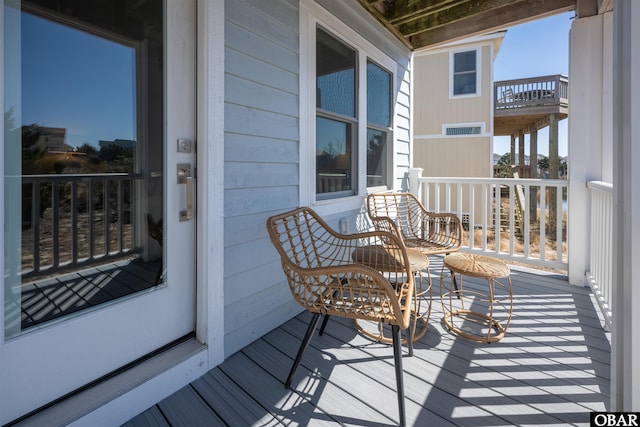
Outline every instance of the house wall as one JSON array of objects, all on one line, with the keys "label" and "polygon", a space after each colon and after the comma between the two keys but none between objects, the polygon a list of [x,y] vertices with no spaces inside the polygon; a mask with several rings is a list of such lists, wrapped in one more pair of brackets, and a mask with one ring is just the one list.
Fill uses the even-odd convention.
[{"label": "house wall", "polygon": [[[265,225],[266,219],[273,214],[313,203],[308,197],[309,165],[314,142],[307,126],[316,113],[306,105],[309,90],[315,90],[315,81],[307,77],[308,70],[306,46],[301,40],[301,13],[313,13],[314,6],[310,0],[270,0],[226,0],[225,5],[225,59],[224,210],[224,356],[232,354],[298,313],[301,307],[294,302],[284,279],[279,258],[268,237]],[[340,15],[340,19],[356,32],[363,34],[397,63],[394,160],[395,168],[394,182],[400,188],[410,165],[410,120],[409,51],[389,35],[384,33],[378,23],[362,11],[362,7],[355,1],[323,1],[319,2],[331,13]],[[314,207],[336,230],[340,219],[347,219],[349,233],[363,226],[361,213],[365,191],[347,203],[337,200]]]},{"label": "house wall", "polygon": [[[416,166],[424,169],[423,176],[444,177],[491,177],[492,166],[487,155],[491,149],[491,142],[490,137],[467,137],[463,138],[422,139],[414,141],[414,162]],[[484,158],[488,161],[478,161]]]},{"label": "house wall", "polygon": [[[423,176],[443,176],[488,177],[492,176],[492,132],[493,118],[492,114],[493,102],[492,67],[494,52],[493,41],[483,43],[457,44],[449,48],[417,53],[414,58],[414,120],[413,124],[414,142],[414,166],[423,169]],[[451,78],[450,51],[469,50],[480,47],[480,92],[478,96],[451,98],[449,84]],[[459,137],[444,136],[444,125],[466,124],[483,125],[482,135]]]},{"label": "house wall", "polygon": [[267,235],[265,225],[267,217],[275,212],[298,207],[299,120],[298,113],[299,34],[297,2],[282,0],[226,0],[225,5],[225,76],[224,185],[224,281],[225,327],[224,352],[226,357],[296,314],[299,309],[291,298],[288,288],[282,284],[282,271]]},{"label": "house wall", "polygon": [[[414,58],[415,79],[414,84],[414,135],[442,135],[442,124],[481,122],[485,123],[487,133],[492,131],[491,113],[493,92],[492,85],[492,70],[493,52],[492,45],[483,45],[481,49],[480,86],[480,95],[471,97],[449,98],[449,83],[451,74],[449,60],[449,50],[417,54]],[[478,45],[457,45],[450,50],[471,50]]]}]

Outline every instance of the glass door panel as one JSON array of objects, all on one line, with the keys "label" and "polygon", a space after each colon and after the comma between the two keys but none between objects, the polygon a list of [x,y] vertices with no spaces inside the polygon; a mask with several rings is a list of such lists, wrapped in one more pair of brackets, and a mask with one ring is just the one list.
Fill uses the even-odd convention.
[{"label": "glass door panel", "polygon": [[5,22],[14,22],[16,27],[5,27],[5,40],[14,40],[4,64],[10,69],[4,87],[16,87],[5,94],[5,152],[6,190],[22,204],[6,203],[6,214],[16,229],[5,240],[9,284],[4,335],[9,338],[33,328],[162,284],[162,238],[163,78],[162,1],[143,1],[144,7],[117,8],[114,2],[71,2],[69,9],[47,7],[50,1],[32,1],[17,7],[5,7]]},{"label": "glass door panel", "polygon": [[3,0],[4,74],[1,93],[4,104],[4,291],[0,296],[3,309],[0,348],[0,426],[13,420],[194,331],[195,281],[195,221],[180,213],[195,194],[192,178],[178,177],[187,165],[195,165],[193,145],[176,141],[195,141],[195,2],[191,0],[92,1],[80,0]]}]

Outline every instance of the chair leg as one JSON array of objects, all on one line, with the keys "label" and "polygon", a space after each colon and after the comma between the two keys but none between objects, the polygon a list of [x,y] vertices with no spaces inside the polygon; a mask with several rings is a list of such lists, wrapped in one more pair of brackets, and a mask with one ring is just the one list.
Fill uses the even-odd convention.
[{"label": "chair leg", "polygon": [[319,333],[320,336],[324,335],[323,334],[330,317],[330,315],[325,315],[323,319]]},{"label": "chair leg", "polygon": [[287,379],[285,383],[285,387],[289,388],[291,384],[293,376],[297,368],[301,361],[303,355],[311,340],[316,327],[319,320],[320,314],[318,313],[314,313],[301,344]]},{"label": "chair leg", "polygon": [[406,426],[404,392],[402,358],[401,339],[400,328],[396,325],[392,325],[393,348],[394,356],[394,360],[396,375],[397,390],[399,413],[399,425],[402,427]]}]

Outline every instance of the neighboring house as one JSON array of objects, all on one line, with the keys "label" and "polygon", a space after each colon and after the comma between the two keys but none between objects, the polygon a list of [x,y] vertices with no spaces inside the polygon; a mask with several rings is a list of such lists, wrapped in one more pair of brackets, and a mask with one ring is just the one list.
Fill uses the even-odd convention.
[{"label": "neighboring house", "polygon": [[[0,92],[4,104],[3,207],[0,212],[4,225],[2,252],[3,290],[0,294],[0,425],[11,422],[84,388],[83,403],[67,409],[60,424],[78,420],[85,425],[118,425],[221,363],[224,359],[301,312],[286,286],[278,256],[267,236],[265,221],[271,215],[301,206],[311,206],[333,226],[352,233],[362,229],[363,200],[368,192],[391,189],[405,190],[412,157],[412,49],[429,43],[414,45],[383,25],[366,9],[376,3],[380,11],[388,2],[345,0],[145,0],[134,2],[102,1],[70,0],[49,9],[54,2],[5,0],[2,8],[3,76]],[[121,112],[133,123],[99,139],[135,141],[134,172],[108,174],[23,176],[20,145],[22,125],[54,126],[27,116],[42,107],[53,113],[73,108],[73,120],[54,125],[67,128],[66,141],[85,128],[120,124],[110,113]],[[637,140],[640,111],[636,104],[619,102],[616,129],[614,165],[618,195],[629,204],[630,214],[621,218],[616,235],[621,301],[628,295],[629,307],[620,307],[620,330],[630,346],[619,347],[617,368],[640,383],[636,361],[639,339],[631,309],[640,303],[636,286],[640,274],[630,257],[639,246],[638,225],[628,219],[639,213],[640,181],[632,164],[640,162]],[[587,42],[572,44],[572,60],[580,66],[571,79],[600,89],[613,80],[633,99],[640,98],[637,66],[640,62],[640,5],[620,1],[624,19],[605,32],[620,40],[620,53],[634,60],[615,65],[612,75],[585,74],[609,56]],[[574,0],[548,0],[519,8],[496,26],[577,7]],[[595,12],[573,22],[579,33],[603,40],[602,15]],[[587,161],[575,175],[577,188],[603,172]],[[29,222],[23,220],[19,199],[28,191],[35,195]],[[41,235],[34,229],[48,218],[59,218],[62,225]],[[640,399],[636,389],[614,371],[628,399]],[[581,138],[572,144],[603,148],[602,131],[597,139]],[[590,123],[604,120],[590,109],[577,115]],[[480,134],[490,133],[491,118],[476,118],[468,123],[486,123]],[[64,95],[29,92],[34,88],[60,88]],[[108,393],[94,390],[108,377]],[[474,34],[462,33],[442,36],[445,41]],[[490,150],[479,163],[491,166]],[[114,96],[120,103],[104,108]],[[621,402],[617,410],[632,410]],[[149,253],[163,252],[158,260]]]},{"label": "neighboring house", "polygon": [[414,142],[413,165],[423,169],[423,176],[456,177],[492,177],[493,135],[493,64],[507,31],[503,31],[433,48],[414,52],[413,66],[414,70],[413,89],[413,134]]},{"label": "neighboring house", "polygon": [[66,129],[62,128],[42,127],[38,140],[29,148],[32,150],[41,150],[44,152],[65,152],[70,151],[74,148],[65,143],[66,133]]}]

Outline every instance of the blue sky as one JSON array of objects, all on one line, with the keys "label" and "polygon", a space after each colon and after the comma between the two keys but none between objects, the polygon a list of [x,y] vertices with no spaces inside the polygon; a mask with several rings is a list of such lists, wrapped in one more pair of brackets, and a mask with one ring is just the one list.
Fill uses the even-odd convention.
[{"label": "blue sky", "polygon": [[[494,81],[533,77],[560,74],[568,76],[569,31],[575,12],[565,13],[523,24],[509,28],[494,64]],[[567,138],[568,118],[559,122],[559,153],[561,157],[567,155]],[[503,154],[510,150],[510,137],[494,137],[494,153]],[[538,152],[548,156],[548,127],[538,131]],[[525,151],[529,154],[528,135],[525,139]]]},{"label": "blue sky", "polygon": [[66,144],[77,146],[87,143],[97,146],[98,141],[120,139],[135,140],[135,53],[133,48],[28,14],[22,13],[22,68],[23,72],[22,125],[36,123],[42,126],[66,128]]}]

